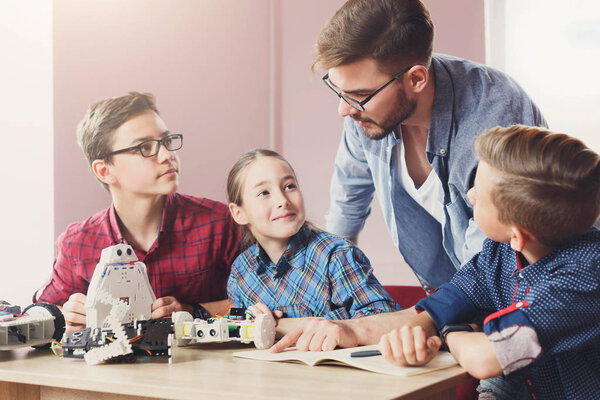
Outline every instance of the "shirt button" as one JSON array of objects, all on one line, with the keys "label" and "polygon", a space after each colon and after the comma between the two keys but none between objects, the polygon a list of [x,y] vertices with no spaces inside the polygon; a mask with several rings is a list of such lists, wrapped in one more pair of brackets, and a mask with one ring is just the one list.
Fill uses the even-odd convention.
[{"label": "shirt button", "polygon": [[523,278],[522,273],[520,273],[518,274],[519,278]]},{"label": "shirt button", "polygon": [[441,155],[445,155],[446,153],[446,149],[443,149],[443,148],[439,150],[439,152]]}]

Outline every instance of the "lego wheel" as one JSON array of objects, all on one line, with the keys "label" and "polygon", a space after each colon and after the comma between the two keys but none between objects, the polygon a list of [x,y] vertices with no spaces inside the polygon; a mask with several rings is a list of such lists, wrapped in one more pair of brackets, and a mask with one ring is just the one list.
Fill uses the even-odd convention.
[{"label": "lego wheel", "polygon": [[269,314],[260,314],[256,317],[255,321],[254,334],[254,344],[257,349],[266,349],[272,346],[275,340],[276,330],[276,323],[273,316],[270,312]]},{"label": "lego wheel", "polygon": [[[57,306],[53,304],[47,303],[35,303],[30,305],[23,310],[23,314],[53,316],[54,318],[54,333],[51,337],[55,340],[60,341],[64,333],[65,329],[65,322],[63,314]],[[33,346],[35,348],[45,348],[49,347],[50,343],[45,344]]]}]

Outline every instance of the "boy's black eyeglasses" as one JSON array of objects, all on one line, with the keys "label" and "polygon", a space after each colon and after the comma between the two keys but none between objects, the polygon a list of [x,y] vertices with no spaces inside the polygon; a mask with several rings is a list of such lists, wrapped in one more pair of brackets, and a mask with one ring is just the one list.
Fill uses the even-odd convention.
[{"label": "boy's black eyeglasses", "polygon": [[329,74],[327,73],[322,79],[325,84],[339,97],[345,101],[351,107],[360,111],[365,111],[364,105],[371,100],[374,96],[380,92],[405,73],[411,69],[415,65],[411,65],[403,69],[391,78],[389,81],[362,100],[358,100],[344,94],[335,87],[329,80]]},{"label": "boy's black eyeglasses", "polygon": [[111,156],[122,153],[133,151],[139,151],[143,157],[152,157],[159,153],[161,143],[168,151],[175,151],[181,149],[183,144],[183,134],[171,134],[159,139],[152,139],[144,141],[139,144],[134,146],[113,151],[101,158],[105,159]]}]

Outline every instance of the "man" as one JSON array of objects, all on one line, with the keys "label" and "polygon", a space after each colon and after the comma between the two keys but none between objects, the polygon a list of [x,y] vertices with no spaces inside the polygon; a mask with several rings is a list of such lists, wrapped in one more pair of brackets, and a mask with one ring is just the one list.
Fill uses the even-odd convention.
[{"label": "man", "polygon": [[152,95],[132,92],[125,96],[101,100],[90,107],[78,127],[78,141],[84,152],[96,177],[111,195],[113,205],[81,222],[72,224],[57,238],[56,253],[51,279],[34,296],[34,300],[62,305],[68,332],[85,327],[85,295],[102,249],[118,243],[128,243],[133,247],[139,260],[146,264],[150,283],[157,297],[152,306],[152,318],[169,317],[173,311],[188,311],[196,317],[206,317],[227,307],[226,284],[231,264],[238,252],[239,233],[237,226],[231,219],[226,205],[207,199],[177,194],[180,164],[177,152],[183,145],[183,136],[171,133],[160,116]]},{"label": "man", "polygon": [[[426,291],[430,291],[449,281],[459,267],[480,250],[484,237],[473,221],[472,210],[466,195],[471,186],[477,164],[473,151],[474,139],[488,128],[518,123],[542,126],[545,122],[539,110],[522,89],[509,77],[501,72],[466,60],[444,55],[432,54],[433,26],[425,6],[420,0],[350,0],[341,7],[322,30],[317,41],[315,67],[329,71],[322,79],[340,98],[338,112],[344,119],[344,131],[336,159],[331,188],[331,203],[327,218],[327,230],[356,240],[369,214],[373,194],[377,192],[392,239]],[[401,325],[415,312],[411,309],[348,321],[311,320],[288,333],[272,350],[279,351],[295,342],[300,349],[314,351],[376,343],[382,334]]]}]

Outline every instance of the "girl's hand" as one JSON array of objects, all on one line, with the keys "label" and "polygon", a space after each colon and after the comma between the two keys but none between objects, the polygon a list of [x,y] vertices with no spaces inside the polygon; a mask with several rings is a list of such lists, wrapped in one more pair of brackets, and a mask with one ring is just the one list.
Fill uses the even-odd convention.
[{"label": "girl's hand", "polygon": [[271,313],[276,320],[282,317],[283,316],[283,312],[279,310],[271,311],[265,304],[261,303],[257,303],[257,304],[250,306],[247,310],[251,315],[255,317],[260,314],[267,314]]}]

